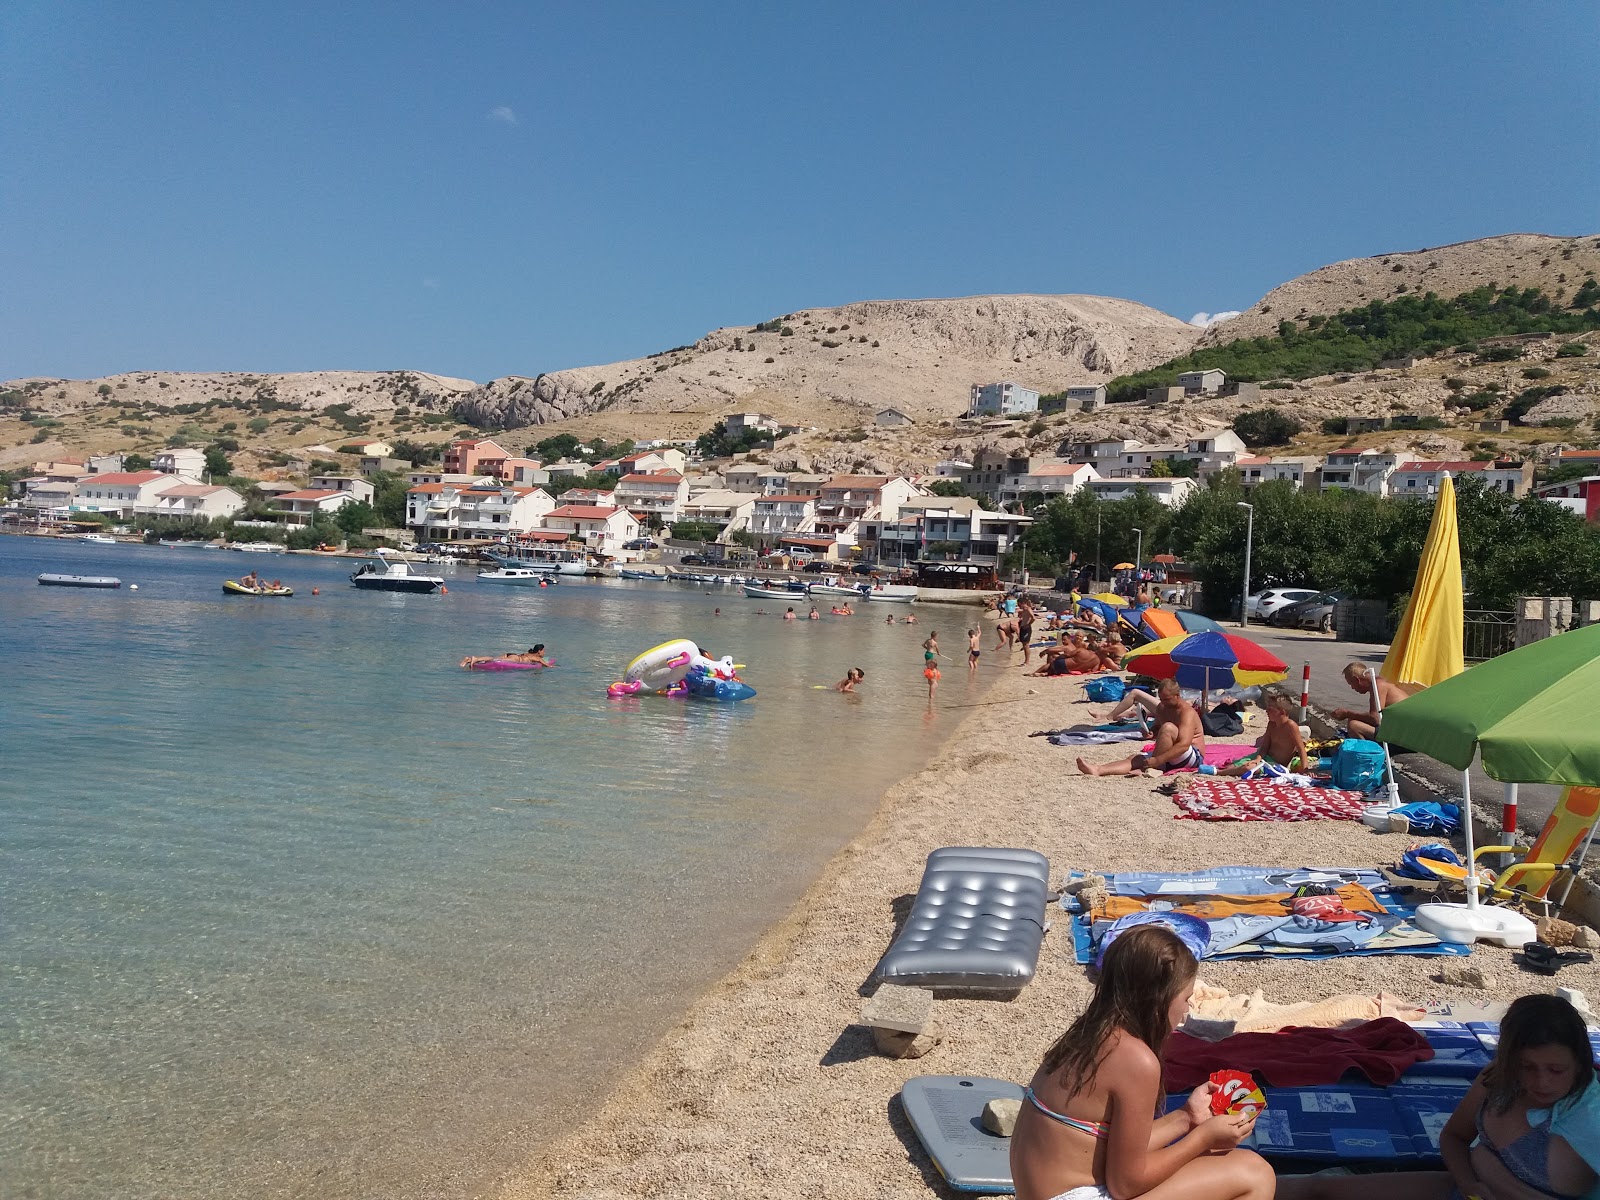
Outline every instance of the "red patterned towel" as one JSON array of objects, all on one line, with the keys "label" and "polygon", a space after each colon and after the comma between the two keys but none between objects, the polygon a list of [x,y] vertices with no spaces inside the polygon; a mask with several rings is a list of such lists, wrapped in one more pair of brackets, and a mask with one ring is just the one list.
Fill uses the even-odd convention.
[{"label": "red patterned towel", "polygon": [[1362,792],[1321,788],[1301,788],[1279,783],[1207,778],[1194,779],[1173,799],[1180,809],[1176,819],[1255,821],[1358,820],[1369,801]]}]

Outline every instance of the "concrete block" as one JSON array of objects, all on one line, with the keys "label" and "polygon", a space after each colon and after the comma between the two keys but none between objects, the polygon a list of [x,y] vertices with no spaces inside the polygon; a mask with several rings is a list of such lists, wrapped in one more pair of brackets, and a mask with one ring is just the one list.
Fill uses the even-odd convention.
[{"label": "concrete block", "polygon": [[931,1020],[934,995],[930,989],[883,983],[862,1006],[860,1023],[878,1029],[915,1035],[921,1033]]}]

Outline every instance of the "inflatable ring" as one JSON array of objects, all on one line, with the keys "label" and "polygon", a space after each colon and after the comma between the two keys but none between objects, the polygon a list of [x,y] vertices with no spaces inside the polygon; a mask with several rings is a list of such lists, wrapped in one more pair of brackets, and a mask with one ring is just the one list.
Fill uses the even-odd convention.
[{"label": "inflatable ring", "polygon": [[637,694],[643,690],[643,684],[636,682],[631,683],[623,681],[616,681],[609,686],[607,692],[608,697],[617,698],[631,696]]},{"label": "inflatable ring", "polygon": [[634,658],[625,669],[623,683],[638,684],[644,689],[659,691],[679,683],[688,673],[692,664],[700,656],[698,646],[689,639],[676,639],[651,648]]}]

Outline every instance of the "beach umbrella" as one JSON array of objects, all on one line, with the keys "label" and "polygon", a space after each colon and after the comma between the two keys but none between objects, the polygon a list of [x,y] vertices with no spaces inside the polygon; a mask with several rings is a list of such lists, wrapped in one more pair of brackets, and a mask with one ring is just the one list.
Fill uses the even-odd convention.
[{"label": "beach umbrella", "polygon": [[[1531,782],[1600,787],[1600,725],[1589,718],[1600,704],[1600,626],[1590,626],[1529,644],[1456,675],[1399,702],[1385,712],[1379,735],[1388,743],[1421,752],[1461,770],[1468,864],[1467,905],[1425,905],[1418,909],[1418,923],[1446,940],[1467,942],[1483,937],[1514,945],[1535,939],[1534,926],[1519,914],[1479,903],[1471,816],[1470,765],[1479,756],[1488,775],[1505,783]],[[1580,853],[1579,866],[1586,858],[1593,834]]]},{"label": "beach umbrella", "polygon": [[1125,597],[1113,592],[1091,593],[1087,598],[1096,600],[1114,607],[1128,607],[1131,602]]},{"label": "beach umbrella", "polygon": [[1196,632],[1213,631],[1221,633],[1229,632],[1215,620],[1200,614],[1186,610],[1167,610],[1172,612],[1184,630],[1188,632]]},{"label": "beach umbrella", "polygon": [[1427,688],[1464,671],[1464,595],[1457,522],[1456,494],[1448,471],[1442,478],[1432,520],[1406,611],[1379,674],[1396,683],[1419,684]]},{"label": "beach umbrella", "polygon": [[1285,663],[1263,647],[1245,637],[1221,631],[1203,631],[1162,639],[1130,651],[1123,659],[1125,669],[1158,678],[1174,678],[1184,687],[1201,690],[1254,686],[1281,681],[1289,671]]},{"label": "beach umbrella", "polygon": [[1123,562],[1114,565],[1112,570],[1136,569],[1135,564],[1128,562]]}]

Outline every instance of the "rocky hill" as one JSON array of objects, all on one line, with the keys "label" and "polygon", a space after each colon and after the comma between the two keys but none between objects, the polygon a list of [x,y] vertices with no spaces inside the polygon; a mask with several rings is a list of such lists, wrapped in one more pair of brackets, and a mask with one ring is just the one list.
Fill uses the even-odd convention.
[{"label": "rocky hill", "polygon": [[1445,299],[1485,285],[1536,287],[1558,300],[1576,291],[1584,279],[1600,270],[1600,236],[1558,237],[1535,234],[1510,234],[1431,248],[1342,261],[1302,275],[1275,288],[1240,316],[1210,326],[1202,337],[1201,345],[1214,345],[1236,339],[1274,334],[1281,320],[1338,312],[1378,300],[1392,300],[1404,294],[1434,292]]}]

